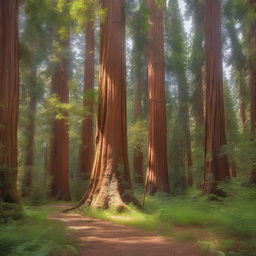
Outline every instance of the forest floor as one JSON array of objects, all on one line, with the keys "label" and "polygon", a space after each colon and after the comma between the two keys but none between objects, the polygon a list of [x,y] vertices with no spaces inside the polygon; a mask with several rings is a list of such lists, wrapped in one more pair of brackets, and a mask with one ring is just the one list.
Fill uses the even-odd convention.
[{"label": "forest floor", "polygon": [[80,242],[80,246],[78,250],[80,256],[209,256],[209,254],[201,250],[198,244],[192,241],[181,242],[172,238],[160,236],[152,232],[137,229],[118,224],[113,223],[89,217],[83,216],[77,213],[72,212],[70,213],[62,213],[63,210],[69,207],[65,205],[53,206],[59,210],[55,214],[51,216],[51,220],[56,220],[64,223],[66,227],[74,231],[74,235]]}]

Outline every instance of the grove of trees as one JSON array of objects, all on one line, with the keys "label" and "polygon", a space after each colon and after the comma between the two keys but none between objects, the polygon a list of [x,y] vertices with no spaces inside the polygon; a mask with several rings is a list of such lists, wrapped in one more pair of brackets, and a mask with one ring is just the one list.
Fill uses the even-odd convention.
[{"label": "grove of trees", "polygon": [[67,0],[0,0],[0,204],[12,203],[19,204],[30,198],[71,201],[80,201],[74,208],[84,205],[94,208],[106,209],[114,207],[122,212],[131,203],[141,209],[147,196],[157,196],[163,194],[168,197],[183,196],[193,189],[212,199],[227,196],[226,185],[239,182],[240,186],[255,189],[256,179],[255,125],[256,119],[256,0]]}]

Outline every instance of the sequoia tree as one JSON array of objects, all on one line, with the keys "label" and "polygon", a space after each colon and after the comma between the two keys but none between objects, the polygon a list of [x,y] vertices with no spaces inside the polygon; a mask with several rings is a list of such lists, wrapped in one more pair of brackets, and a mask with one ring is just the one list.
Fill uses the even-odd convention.
[{"label": "sequoia tree", "polygon": [[[52,132],[50,140],[50,149],[48,163],[48,173],[51,175],[52,179],[50,192],[52,197],[58,200],[70,200],[69,185],[69,135],[68,131],[69,129],[67,121],[68,115],[63,104],[67,104],[69,101],[69,89],[68,85],[69,79],[69,34],[68,23],[66,20],[62,20],[62,15],[67,15],[67,5],[57,13],[61,19],[57,20],[59,26],[55,33],[55,37],[57,44],[57,49],[55,49],[56,59],[54,66],[52,78],[52,94],[59,102],[61,107],[57,109],[55,115],[52,126]],[[66,34],[62,32],[66,30]]]},{"label": "sequoia tree", "polygon": [[168,174],[167,155],[167,132],[166,109],[165,91],[164,82],[164,48],[163,13],[163,7],[154,0],[147,0],[146,2],[149,12],[149,21],[150,27],[147,35],[148,39],[147,54],[147,66],[148,88],[148,165],[146,181],[146,190],[148,194],[153,194],[158,191],[169,192]]},{"label": "sequoia tree", "polygon": [[85,60],[84,91],[84,106],[88,112],[88,114],[83,121],[82,128],[82,139],[80,151],[80,162],[79,160],[80,175],[86,178],[89,178],[93,162],[94,145],[93,140],[93,102],[92,98],[88,97],[90,93],[94,87],[94,49],[95,45],[94,40],[94,30],[93,23],[89,22],[86,26],[86,55]]},{"label": "sequoia tree", "polygon": [[17,189],[17,129],[19,96],[19,70],[18,47],[18,0],[8,1],[10,0],[1,0],[0,5],[0,201],[17,203],[19,200]]},{"label": "sequoia tree", "polygon": [[126,101],[125,56],[125,23],[124,0],[102,0],[102,8],[106,10],[106,14],[103,22],[101,26],[100,47],[100,79],[99,83],[100,87],[99,94],[98,119],[96,138],[96,147],[93,166],[88,190],[84,195],[79,205],[86,204],[93,208],[107,208],[113,206],[120,210],[124,208],[126,202],[137,202],[132,193],[130,176],[128,164],[127,133]]},{"label": "sequoia tree", "polygon": [[221,26],[221,8],[219,0],[205,0],[205,43],[206,65],[206,116],[205,139],[205,166],[204,189],[205,193],[218,193],[217,187],[218,182],[227,180],[230,176],[229,171],[229,167],[227,155],[222,151],[222,147],[226,144],[225,125],[224,105],[223,88],[223,78],[222,55]]},{"label": "sequoia tree", "polygon": [[[142,121],[143,116],[142,115],[143,110],[142,106],[143,90],[143,85],[145,85],[144,79],[144,75],[146,71],[145,68],[145,52],[146,36],[145,25],[147,20],[144,14],[145,10],[145,5],[140,2],[139,5],[140,5],[138,10],[133,17],[132,27],[133,41],[134,41],[133,56],[132,60],[134,64],[133,66],[134,70],[134,119],[135,125]],[[142,184],[144,183],[143,174],[143,161],[144,163],[143,146],[141,141],[137,140],[134,148],[133,159],[134,168],[135,176],[135,181]]]},{"label": "sequoia tree", "polygon": [[174,75],[177,82],[178,100],[178,107],[176,119],[177,125],[178,130],[176,130],[175,135],[178,139],[177,149],[179,156],[175,159],[172,160],[175,161],[179,158],[179,163],[177,163],[176,176],[177,180],[176,185],[182,189],[186,189],[186,182],[190,187],[193,183],[192,166],[192,157],[191,140],[190,131],[189,108],[189,86],[186,71],[186,49],[184,31],[182,23],[182,18],[177,0],[173,0],[169,2],[168,10],[168,19],[167,17],[168,24],[167,28],[170,32],[168,43],[169,43],[168,47],[170,47],[170,59],[168,64],[171,66],[171,70]]},{"label": "sequoia tree", "polygon": [[191,56],[190,63],[192,90],[192,114],[194,118],[195,122],[194,131],[193,156],[195,160],[194,163],[193,170],[195,171],[194,176],[194,182],[197,186],[202,183],[204,170],[204,136],[205,114],[205,94],[204,90],[205,84],[205,74],[204,70],[205,66],[205,59],[203,46],[204,34],[204,1],[198,0],[192,0],[194,1],[186,0],[189,4],[190,12],[193,16],[193,30],[194,34],[191,49]]},{"label": "sequoia tree", "polygon": [[235,79],[237,90],[239,105],[241,125],[243,130],[246,128],[247,116],[247,100],[246,102],[247,95],[246,76],[246,59],[243,50],[243,46],[239,38],[239,34],[236,28],[236,24],[234,16],[234,11],[233,1],[231,0],[226,3],[225,7],[226,27],[230,40],[232,48],[231,61],[233,63],[233,67],[234,71],[233,72]]},{"label": "sequoia tree", "polygon": [[32,179],[34,160],[34,148],[35,126],[35,115],[37,100],[36,95],[37,73],[37,68],[36,64],[32,62],[31,65],[30,77],[29,81],[30,85],[29,90],[29,96],[28,117],[28,123],[26,129],[27,142],[26,149],[26,153],[24,167],[25,167],[24,174],[22,182],[22,196],[27,196],[31,194]]}]

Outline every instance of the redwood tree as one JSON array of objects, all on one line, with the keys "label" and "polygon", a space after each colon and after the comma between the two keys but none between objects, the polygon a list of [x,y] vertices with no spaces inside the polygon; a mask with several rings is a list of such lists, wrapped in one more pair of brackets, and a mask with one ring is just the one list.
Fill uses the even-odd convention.
[{"label": "redwood tree", "polygon": [[83,121],[82,128],[82,139],[80,151],[80,158],[79,162],[80,174],[81,175],[86,178],[89,178],[91,172],[93,161],[94,146],[93,139],[93,133],[94,135],[93,128],[93,100],[88,97],[87,93],[93,90],[94,86],[94,50],[95,44],[93,23],[89,22],[86,27],[86,51],[85,64],[84,87],[84,106],[88,112],[88,114]]},{"label": "redwood tree", "polygon": [[205,145],[205,166],[204,189],[205,193],[216,193],[218,192],[217,188],[218,182],[227,180],[230,177],[228,159],[226,154],[222,152],[222,147],[226,144],[225,125],[223,90],[223,78],[222,55],[221,28],[221,6],[219,0],[205,0],[205,43],[206,65],[206,112]]},{"label": "redwood tree", "polygon": [[35,126],[35,114],[37,101],[36,97],[36,93],[37,75],[37,67],[35,63],[31,63],[30,79],[29,96],[28,117],[28,124],[26,128],[26,135],[27,139],[26,152],[24,167],[25,167],[24,174],[22,182],[22,196],[26,196],[30,195],[31,191],[32,182],[32,178],[34,162],[34,148]]},{"label": "redwood tree", "polygon": [[146,181],[146,189],[148,194],[153,194],[158,191],[169,192],[168,174],[167,155],[167,133],[166,110],[165,90],[164,83],[164,48],[163,13],[163,8],[154,0],[147,0],[146,3],[149,10],[149,19],[150,27],[148,31],[147,64],[148,88],[148,163],[148,167]]},{"label": "redwood tree", "polygon": [[107,208],[111,206],[121,209],[125,206],[124,202],[137,202],[132,193],[130,175],[128,165],[127,132],[126,101],[125,56],[125,23],[124,0],[102,0],[102,6],[106,11],[106,15],[101,27],[100,52],[100,92],[99,97],[98,120],[96,139],[96,148],[90,183],[88,190],[83,197],[79,205],[85,203],[93,208]]},{"label": "redwood tree", "polygon": [[[173,0],[169,2],[168,11],[168,27],[166,28],[170,30],[169,40],[168,41],[170,49],[170,58],[169,65],[173,67],[171,69],[175,77],[177,82],[178,100],[178,111],[176,119],[177,125],[177,129],[175,136],[179,137],[179,141],[177,145],[177,149],[179,156],[179,167],[175,171],[176,176],[179,181],[176,183],[178,187],[185,189],[186,187],[186,182],[190,187],[193,183],[192,166],[192,154],[191,141],[190,128],[189,105],[189,86],[187,78],[186,69],[186,49],[184,31],[182,23],[182,19],[177,0]],[[177,158],[172,160],[177,162]]]},{"label": "redwood tree", "polygon": [[[64,107],[61,107],[56,111],[52,126],[52,132],[50,140],[50,147],[48,163],[48,172],[51,176],[52,180],[50,190],[50,196],[58,200],[70,200],[69,185],[69,129],[67,120],[68,114]],[[67,104],[69,101],[69,89],[68,85],[69,81],[69,34],[68,3],[66,3],[62,9],[56,13],[58,17],[56,20],[57,28],[54,35],[58,47],[55,49],[56,59],[57,60],[54,64],[52,79],[52,89],[51,93],[57,98],[60,104]],[[57,118],[59,113],[61,118]]]},{"label": "redwood tree", "polygon": [[19,92],[19,72],[18,49],[18,0],[1,0],[0,3],[0,201],[17,203],[19,200],[17,189],[17,131]]},{"label": "redwood tree", "polygon": [[[132,31],[134,44],[132,61],[134,62],[133,69],[134,67],[134,96],[135,94],[134,101],[134,120],[135,124],[141,121],[143,117],[142,114],[143,110],[142,103],[143,91],[143,87],[145,84],[144,80],[145,68],[145,52],[146,36],[145,25],[147,21],[144,13],[145,11],[145,5],[140,2],[138,11],[135,13],[132,24]],[[143,172],[143,168],[144,158],[142,145],[141,141],[136,141],[133,154],[133,162],[135,177],[135,181],[140,184],[144,184]]]},{"label": "redwood tree", "polygon": [[[142,80],[140,68],[137,64],[136,67],[136,71],[135,92],[134,111],[134,118],[135,122],[137,122],[141,121],[142,103]],[[135,146],[134,151],[134,167],[135,175],[136,175],[135,179],[137,183],[142,183],[143,185],[143,154],[141,145],[139,143]]]}]

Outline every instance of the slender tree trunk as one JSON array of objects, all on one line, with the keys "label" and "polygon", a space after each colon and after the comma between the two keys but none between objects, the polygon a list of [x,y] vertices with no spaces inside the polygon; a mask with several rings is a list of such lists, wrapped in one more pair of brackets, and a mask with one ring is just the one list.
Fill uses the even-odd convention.
[{"label": "slender tree trunk", "polygon": [[221,9],[219,0],[211,1],[213,0],[206,0],[205,13],[205,37],[206,65],[206,124],[205,133],[206,131],[205,140],[205,168],[204,189],[205,193],[218,193],[217,186],[218,182],[227,180],[230,177],[228,159],[226,154],[222,153],[222,146],[226,145],[225,124],[223,90],[223,77],[222,56],[221,33]]},{"label": "slender tree trunk", "polygon": [[238,77],[239,83],[239,99],[240,117],[243,131],[244,130],[246,129],[247,114],[246,116],[246,103],[245,99],[246,95],[246,89],[244,87],[244,78],[245,74],[241,71],[239,73],[239,79]]},{"label": "slender tree trunk", "polygon": [[150,22],[151,26],[148,32],[148,39],[149,43],[147,51],[148,93],[148,131],[149,135],[148,140],[148,166],[146,182],[147,187],[146,188],[148,194],[153,194],[158,191],[169,192],[169,190],[167,156],[167,131],[166,110],[166,106],[164,82],[164,49],[163,26],[163,10],[156,6],[156,2],[153,0],[147,0],[146,2],[150,12]]},{"label": "slender tree trunk", "polygon": [[205,121],[204,114],[204,99],[203,84],[202,67],[201,68],[196,75],[195,82],[196,80],[195,97],[195,116],[197,124],[197,127],[198,125],[200,130],[202,126],[203,127]]},{"label": "slender tree trunk", "polygon": [[189,125],[186,133],[187,134],[186,138],[187,136],[187,143],[186,147],[187,155],[186,153],[187,157],[187,184],[188,186],[192,186],[193,184],[193,176],[192,169],[193,163],[192,156],[191,139]]},{"label": "slender tree trunk", "polygon": [[[138,69],[141,68],[136,65],[137,70],[136,71],[137,75],[136,73],[135,92],[134,112],[134,116],[135,122],[137,122],[141,120],[142,105],[141,88],[142,81],[141,76],[141,71]],[[134,150],[134,169],[136,177],[136,182],[142,184],[143,184],[143,154],[142,149],[140,144],[137,144]]]},{"label": "slender tree trunk", "polygon": [[126,104],[125,54],[125,23],[124,0],[102,0],[102,7],[107,10],[105,19],[101,27],[100,58],[100,88],[97,131],[96,138],[96,148],[89,188],[82,199],[79,205],[85,203],[93,208],[107,208],[113,206],[120,210],[124,208],[126,202],[137,202],[132,193],[131,188],[131,183],[128,162],[127,129]]},{"label": "slender tree trunk", "polygon": [[[69,185],[69,136],[68,132],[69,128],[67,123],[68,113],[62,110],[62,114],[64,118],[60,119],[54,119],[53,124],[51,139],[50,152],[48,165],[49,167],[48,171],[52,178],[52,182],[50,192],[52,197],[58,200],[70,200]],[[69,75],[69,61],[67,56],[60,56],[59,61],[56,63],[54,73],[52,79],[52,93],[57,96],[61,103],[69,103],[69,91],[68,87]],[[61,44],[62,49],[69,49],[69,39],[65,39]]]},{"label": "slender tree trunk", "polygon": [[19,93],[19,71],[18,48],[18,0],[9,1],[11,0],[1,0],[0,3],[0,201],[19,203],[19,198],[17,188],[17,129],[18,115]]},{"label": "slender tree trunk", "polygon": [[233,64],[236,75],[235,77],[235,81],[237,85],[237,89],[239,105],[239,111],[242,129],[244,131],[246,127],[247,115],[246,111],[247,107],[246,98],[247,94],[247,90],[245,82],[246,72],[245,73],[246,63],[246,59],[243,52],[242,46],[239,39],[238,33],[236,29],[235,22],[234,18],[232,14],[232,6],[229,5],[233,2],[231,1],[227,1],[224,9],[225,13],[226,21],[226,28],[228,32],[232,49],[232,59],[234,63]]},{"label": "slender tree trunk", "polygon": [[194,155],[197,160],[195,163],[196,165],[194,177],[194,183],[198,183],[196,185],[202,184],[203,179],[204,167],[204,136],[205,114],[205,74],[204,70],[205,64],[204,52],[203,48],[204,32],[204,1],[197,1],[193,11],[194,13],[193,21],[194,19],[194,36],[192,50],[191,70],[193,77],[193,81],[192,79],[194,89],[193,98],[192,104],[195,121],[194,138]]},{"label": "slender tree trunk", "polygon": [[[256,68],[255,64],[256,52],[256,23],[255,21],[251,23],[250,32],[250,40],[251,60],[252,58],[250,65],[250,84],[251,104],[251,117],[250,130],[253,138],[255,141],[256,136],[255,135],[256,128],[255,130],[256,124]],[[256,163],[254,160],[254,165],[251,171],[251,182],[256,185]],[[254,11],[255,14],[256,12],[256,0],[251,0],[252,7]]]},{"label": "slender tree trunk", "polygon": [[25,165],[25,170],[22,183],[22,196],[27,196],[31,194],[32,177],[34,162],[34,145],[35,125],[35,121],[36,101],[36,97],[35,92],[37,81],[37,69],[36,65],[32,67],[31,72],[31,76],[30,80],[31,82],[29,90],[30,90],[30,99],[28,112],[28,118],[29,122],[27,126],[26,134],[27,138],[26,154]]},{"label": "slender tree trunk", "polygon": [[82,126],[82,142],[80,150],[80,161],[79,163],[80,175],[86,178],[86,179],[90,177],[90,174],[92,169],[94,149],[93,136],[94,138],[93,125],[93,99],[88,98],[86,94],[94,89],[94,49],[95,45],[93,24],[91,23],[86,26],[86,52],[85,65],[84,88],[84,106],[89,113],[84,120]]}]

